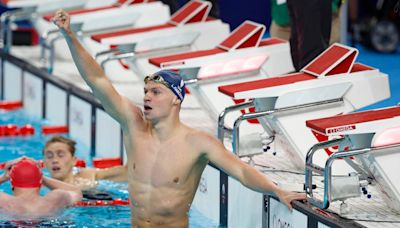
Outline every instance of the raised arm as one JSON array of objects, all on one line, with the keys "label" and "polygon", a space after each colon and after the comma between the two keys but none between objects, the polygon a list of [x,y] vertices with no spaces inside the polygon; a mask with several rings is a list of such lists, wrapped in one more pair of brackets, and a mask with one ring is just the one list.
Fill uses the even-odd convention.
[{"label": "raised arm", "polygon": [[59,27],[61,32],[65,38],[75,63],[82,77],[93,91],[94,96],[100,100],[107,113],[111,115],[115,119],[124,127],[128,119],[132,117],[132,115],[137,115],[141,116],[141,111],[138,107],[133,105],[128,99],[120,95],[115,89],[110,81],[106,76],[103,70],[88,52],[83,47],[70,27],[70,17],[64,10],[58,10],[53,19],[54,23]]},{"label": "raised arm", "polygon": [[241,160],[231,152],[225,149],[225,147],[215,138],[207,134],[203,133],[199,138],[199,142],[203,148],[202,149],[210,161],[232,177],[239,181],[245,186],[255,191],[262,193],[276,195],[280,200],[283,203],[290,209],[292,208],[291,201],[296,200],[306,200],[306,194],[300,193],[290,192],[280,188],[265,175]]}]

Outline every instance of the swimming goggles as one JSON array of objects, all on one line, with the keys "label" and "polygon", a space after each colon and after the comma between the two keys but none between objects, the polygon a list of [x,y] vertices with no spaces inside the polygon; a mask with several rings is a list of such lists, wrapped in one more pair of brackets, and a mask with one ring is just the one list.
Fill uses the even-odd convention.
[{"label": "swimming goggles", "polygon": [[149,75],[144,78],[144,82],[147,83],[150,81],[154,81],[154,82],[162,84],[166,86],[166,87],[171,89],[171,87],[168,82],[164,80],[164,78],[159,75]]}]

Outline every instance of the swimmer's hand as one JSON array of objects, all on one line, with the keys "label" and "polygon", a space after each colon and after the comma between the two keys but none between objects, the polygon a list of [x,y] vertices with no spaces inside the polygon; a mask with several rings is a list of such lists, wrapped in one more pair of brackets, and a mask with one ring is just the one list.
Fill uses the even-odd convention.
[{"label": "swimmer's hand", "polygon": [[281,202],[284,204],[292,211],[292,207],[291,202],[295,200],[306,200],[307,198],[305,193],[301,193],[288,191],[281,189],[279,189],[276,193],[276,194]]},{"label": "swimmer's hand", "polygon": [[13,160],[7,161],[4,165],[3,169],[7,172],[10,171],[11,167],[15,164],[22,160],[26,160],[24,159],[30,160],[36,163],[39,168],[42,168],[43,166],[41,162],[42,161],[38,161],[32,158],[26,156],[22,156]]},{"label": "swimmer's hand", "polygon": [[13,165],[24,159],[28,159],[28,157],[24,156],[22,156],[13,160],[7,161],[5,164],[3,169],[7,172],[10,170]]},{"label": "swimmer's hand", "polygon": [[70,15],[62,9],[58,9],[60,10],[57,10],[53,18],[52,17],[52,22],[58,27],[63,34],[64,35],[70,34],[71,33],[70,20]]},{"label": "swimmer's hand", "polygon": [[24,159],[29,159],[29,158],[25,156],[21,156],[23,157],[20,157],[16,159],[8,161],[4,164],[3,170],[5,171],[2,177],[0,178],[3,182],[9,179],[9,173],[11,169],[12,166],[20,161]]}]

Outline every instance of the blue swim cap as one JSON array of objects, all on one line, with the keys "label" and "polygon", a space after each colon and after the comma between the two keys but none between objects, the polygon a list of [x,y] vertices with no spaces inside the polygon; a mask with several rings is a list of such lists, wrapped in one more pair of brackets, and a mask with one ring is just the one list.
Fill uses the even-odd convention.
[{"label": "blue swim cap", "polygon": [[183,80],[179,74],[173,71],[169,70],[162,70],[150,75],[145,77],[144,81],[145,81],[146,84],[148,81],[152,81],[166,85],[181,101],[183,101],[185,94],[185,84]]}]

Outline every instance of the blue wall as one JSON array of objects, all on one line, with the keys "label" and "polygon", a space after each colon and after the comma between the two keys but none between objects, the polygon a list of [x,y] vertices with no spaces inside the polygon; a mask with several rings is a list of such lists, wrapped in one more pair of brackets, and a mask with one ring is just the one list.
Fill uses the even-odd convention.
[{"label": "blue wall", "polygon": [[[230,24],[231,31],[232,30],[239,26],[243,21],[247,20],[251,20],[256,22],[261,23],[266,25],[268,30],[270,22],[270,0],[218,0],[220,18],[225,22]],[[179,4],[182,5],[186,3],[186,0],[178,0]]]},{"label": "blue wall", "polygon": [[243,22],[243,21],[247,20],[251,20],[256,22],[261,23],[266,25],[268,30],[270,22],[270,0],[219,0],[220,14],[220,18],[225,22],[231,25],[231,31]]}]

